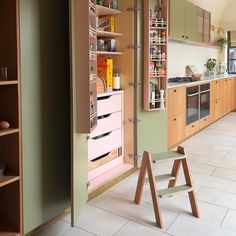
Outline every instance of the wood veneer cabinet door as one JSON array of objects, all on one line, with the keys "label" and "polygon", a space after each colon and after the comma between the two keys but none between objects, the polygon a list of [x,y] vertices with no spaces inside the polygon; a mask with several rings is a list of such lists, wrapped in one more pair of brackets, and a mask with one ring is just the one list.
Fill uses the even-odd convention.
[{"label": "wood veneer cabinet door", "polygon": [[220,98],[220,81],[218,80],[214,80],[216,81],[212,81],[211,84],[211,101],[214,101]]},{"label": "wood veneer cabinet door", "polygon": [[168,91],[168,117],[172,117],[182,113],[185,113],[186,111],[186,88],[184,87],[178,87],[180,88],[176,88],[170,89]]},{"label": "wood veneer cabinet door", "polygon": [[236,107],[236,78],[234,78],[236,77],[232,78],[231,89],[231,110],[234,110]]},{"label": "wood veneer cabinet door", "polygon": [[198,131],[199,129],[199,121],[197,121],[187,126],[186,127],[186,137],[188,137],[192,135]]},{"label": "wood veneer cabinet door", "polygon": [[185,113],[183,113],[169,118],[168,119],[168,147],[172,147],[180,142],[184,139],[185,139],[186,135],[186,130],[185,126],[186,122],[186,117]]}]

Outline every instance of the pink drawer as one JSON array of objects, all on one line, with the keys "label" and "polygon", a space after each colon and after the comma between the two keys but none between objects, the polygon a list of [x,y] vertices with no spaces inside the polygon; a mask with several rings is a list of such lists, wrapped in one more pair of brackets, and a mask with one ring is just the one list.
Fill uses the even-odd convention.
[{"label": "pink drawer", "polygon": [[119,129],[107,133],[103,136],[104,135],[93,137],[88,139],[88,159],[91,160],[92,160],[113,150],[122,146],[122,134],[121,129]]},{"label": "pink drawer", "polygon": [[121,112],[117,112],[115,113],[114,113],[102,116],[100,116],[99,120],[98,118],[98,122],[97,126],[91,134],[90,137],[94,137],[102,134],[107,133],[114,130],[120,129],[122,125],[122,114]]},{"label": "pink drawer", "polygon": [[112,95],[98,98],[97,105],[97,110],[98,116],[103,116],[101,115],[109,114],[123,110],[122,109],[122,95],[120,94],[115,94],[117,95]]}]

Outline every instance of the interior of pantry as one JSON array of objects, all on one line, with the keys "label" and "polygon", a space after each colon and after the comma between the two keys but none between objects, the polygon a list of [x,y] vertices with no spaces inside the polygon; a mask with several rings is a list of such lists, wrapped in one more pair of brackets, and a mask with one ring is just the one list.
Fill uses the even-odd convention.
[{"label": "interior of pantry", "polygon": [[[130,9],[132,3],[123,0],[119,1],[119,5],[106,5],[106,1],[93,1],[91,0],[89,4],[90,32],[89,30],[90,38],[90,81],[95,80],[96,82],[97,91],[90,91],[90,110],[95,112],[97,116],[97,122],[91,122],[91,127],[91,132],[88,136],[88,178],[89,192],[93,191],[105,183],[134,167],[134,162],[131,157],[134,152],[134,123],[133,125],[134,116],[134,51],[133,47],[134,43],[134,11]],[[120,88],[114,90],[113,78],[116,73],[120,78]],[[98,83],[102,80],[104,85],[103,89]],[[96,123],[95,127],[92,127]]]},{"label": "interior of pantry", "polygon": [[19,235],[22,231],[22,187],[21,183],[22,179],[21,172],[21,121],[20,115],[21,111],[20,88],[19,53],[19,37],[18,0],[4,0],[0,2],[0,24],[2,33],[0,39],[0,93],[1,107],[0,120],[1,124],[0,131],[0,164],[1,168],[0,185],[0,235]]},{"label": "interior of pantry", "polygon": [[150,0],[148,1],[144,1],[144,96],[143,94],[144,102],[144,111],[152,111],[166,109],[167,77],[167,53],[168,31],[168,0]]}]

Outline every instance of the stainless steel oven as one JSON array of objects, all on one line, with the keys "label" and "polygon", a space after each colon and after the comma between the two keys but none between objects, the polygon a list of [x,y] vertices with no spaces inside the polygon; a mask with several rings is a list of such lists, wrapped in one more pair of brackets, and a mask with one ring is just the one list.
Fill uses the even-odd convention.
[{"label": "stainless steel oven", "polygon": [[196,121],[209,115],[210,113],[210,85],[209,83],[198,86],[188,87],[187,90],[187,95],[186,114],[186,124],[188,125]]},{"label": "stainless steel oven", "polygon": [[187,103],[186,116],[186,121],[187,125],[192,123],[198,120],[199,118],[199,86],[195,86],[193,87],[188,87],[187,90]]},{"label": "stainless steel oven", "polygon": [[205,117],[209,115],[210,113],[210,84],[208,83],[209,84],[204,84],[200,86],[200,119]]}]

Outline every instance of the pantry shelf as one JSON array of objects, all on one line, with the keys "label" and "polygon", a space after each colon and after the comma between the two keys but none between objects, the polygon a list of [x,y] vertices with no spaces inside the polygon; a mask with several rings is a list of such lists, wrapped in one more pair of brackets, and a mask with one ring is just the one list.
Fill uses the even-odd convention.
[{"label": "pantry shelf", "polygon": [[122,55],[122,52],[111,52],[101,51],[97,51],[97,55]]},{"label": "pantry shelf", "polygon": [[3,187],[4,186],[12,183],[19,180],[20,179],[19,176],[3,176],[5,177],[1,177],[0,180],[0,187]]},{"label": "pantry shelf", "polygon": [[0,85],[13,85],[18,84],[18,81],[16,80],[8,80],[6,81],[0,81]]},{"label": "pantry shelf", "polygon": [[114,32],[102,31],[98,30],[97,33],[97,37],[118,37],[123,36],[121,35],[123,34]]},{"label": "pantry shelf", "polygon": [[10,128],[6,130],[1,130],[0,132],[0,136],[3,136],[12,134],[20,132],[19,131],[19,129],[14,129]]},{"label": "pantry shelf", "polygon": [[113,9],[99,5],[96,5],[96,10],[97,16],[101,16],[114,15],[118,15],[122,13],[120,10]]}]

